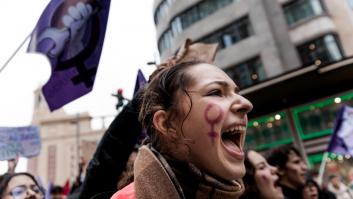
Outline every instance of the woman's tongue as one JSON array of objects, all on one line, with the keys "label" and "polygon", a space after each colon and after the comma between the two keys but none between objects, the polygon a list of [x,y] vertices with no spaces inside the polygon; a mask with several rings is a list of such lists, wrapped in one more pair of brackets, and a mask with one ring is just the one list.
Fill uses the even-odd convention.
[{"label": "woman's tongue", "polygon": [[224,144],[224,146],[225,146],[227,150],[237,152],[241,151],[239,147],[235,144],[235,142],[230,139],[226,138],[223,138],[222,140]]}]

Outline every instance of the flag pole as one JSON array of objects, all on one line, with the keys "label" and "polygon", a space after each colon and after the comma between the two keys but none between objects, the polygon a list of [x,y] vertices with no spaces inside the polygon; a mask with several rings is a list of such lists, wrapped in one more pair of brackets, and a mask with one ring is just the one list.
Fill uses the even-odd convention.
[{"label": "flag pole", "polygon": [[11,55],[8,59],[3,65],[0,70],[0,74],[1,73],[13,58],[18,52],[30,37],[31,36],[33,31],[32,30],[28,36],[26,36],[26,37],[22,42],[17,48]]},{"label": "flag pole", "polygon": [[324,151],[322,162],[321,160],[321,164],[319,169],[318,182],[319,186],[322,186],[323,179],[323,175],[325,170],[326,163],[328,158],[328,154],[330,154],[326,151],[325,153]]}]

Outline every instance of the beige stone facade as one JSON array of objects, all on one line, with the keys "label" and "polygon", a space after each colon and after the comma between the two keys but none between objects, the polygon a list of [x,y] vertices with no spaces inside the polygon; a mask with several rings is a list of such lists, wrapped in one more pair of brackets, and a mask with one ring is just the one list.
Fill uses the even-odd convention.
[{"label": "beige stone facade", "polygon": [[[35,90],[35,97],[34,110],[32,120],[32,124],[38,126],[40,130],[42,148],[39,156],[28,160],[28,171],[37,176],[40,176],[45,186],[50,182],[63,186],[68,179],[72,183],[78,174],[78,164],[80,159],[88,163],[96,148],[98,142],[105,130],[106,129],[94,130],[91,127],[91,116],[87,113],[82,113],[74,115],[66,114],[63,109],[59,109],[53,112],[50,112],[44,98],[41,94],[40,90]],[[78,143],[80,147],[76,147]]]}]

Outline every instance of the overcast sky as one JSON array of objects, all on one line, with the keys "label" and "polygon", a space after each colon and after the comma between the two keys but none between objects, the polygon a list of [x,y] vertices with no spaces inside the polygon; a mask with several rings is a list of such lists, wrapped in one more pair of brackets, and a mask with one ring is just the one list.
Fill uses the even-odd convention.
[{"label": "overcast sky", "polygon": [[[64,107],[65,111],[70,114],[88,111],[92,116],[111,115],[116,113],[115,107],[116,99],[110,95],[119,88],[123,88],[125,97],[131,97],[134,87],[138,68],[141,68],[147,77],[155,67],[145,65],[150,61],[158,60],[158,54],[156,44],[156,35],[153,21],[152,8],[153,0],[112,0],[104,45],[94,87],[92,92],[72,102]],[[9,64],[0,74],[0,127],[23,126],[30,125],[34,105],[33,91],[41,85],[45,84],[50,75],[50,65],[46,58],[42,55],[30,53],[26,53],[28,40]],[[0,25],[1,29],[0,46],[0,67],[2,67],[7,60],[20,45],[30,33],[35,26],[39,17],[50,0],[2,0],[0,8]],[[0,162],[0,173],[3,173],[5,162]]]}]

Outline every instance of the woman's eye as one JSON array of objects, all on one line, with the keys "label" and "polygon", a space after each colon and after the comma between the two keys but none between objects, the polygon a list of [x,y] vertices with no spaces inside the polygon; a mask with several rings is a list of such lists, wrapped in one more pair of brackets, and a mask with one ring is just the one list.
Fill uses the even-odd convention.
[{"label": "woman's eye", "polygon": [[221,96],[222,95],[222,91],[219,89],[214,89],[216,90],[212,90],[206,94],[208,95],[206,96]]}]

